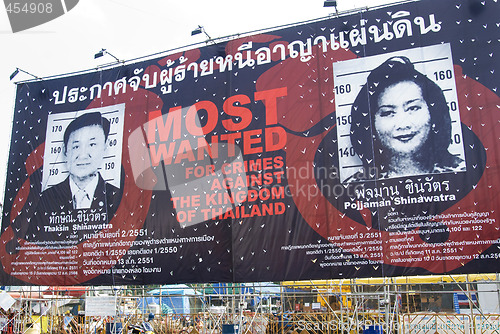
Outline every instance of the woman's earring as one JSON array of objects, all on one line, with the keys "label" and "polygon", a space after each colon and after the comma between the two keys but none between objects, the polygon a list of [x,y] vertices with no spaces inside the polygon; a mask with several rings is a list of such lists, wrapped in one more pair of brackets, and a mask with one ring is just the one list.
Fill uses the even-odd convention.
[{"label": "woman's earring", "polygon": [[436,125],[434,122],[431,127],[431,128],[433,132],[437,132],[436,129]]}]

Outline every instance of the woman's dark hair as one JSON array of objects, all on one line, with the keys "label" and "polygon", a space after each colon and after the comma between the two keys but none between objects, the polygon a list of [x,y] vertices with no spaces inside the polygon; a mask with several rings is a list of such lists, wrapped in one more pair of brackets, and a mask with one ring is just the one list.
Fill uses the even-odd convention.
[{"label": "woman's dark hair", "polygon": [[451,122],[448,105],[440,87],[426,76],[416,70],[408,58],[399,56],[390,58],[371,72],[367,78],[367,82],[362,88],[355,100],[351,110],[352,121],[351,126],[351,142],[356,152],[361,159],[365,168],[377,166],[383,170],[387,165],[387,154],[383,154],[385,150],[381,143],[374,127],[374,118],[378,108],[378,100],[381,93],[388,87],[403,81],[411,81],[419,86],[430,113],[430,120],[432,127],[426,142],[424,156],[432,162],[436,163],[449,157],[448,148],[451,136]]}]

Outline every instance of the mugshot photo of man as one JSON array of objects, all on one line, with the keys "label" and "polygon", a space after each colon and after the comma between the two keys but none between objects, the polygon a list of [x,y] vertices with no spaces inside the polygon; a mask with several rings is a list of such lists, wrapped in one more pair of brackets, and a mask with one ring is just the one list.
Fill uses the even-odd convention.
[{"label": "mugshot photo of man", "polygon": [[106,205],[113,206],[119,189],[104,181],[99,171],[105,157],[110,127],[109,121],[98,112],[92,112],[81,115],[72,121],[65,130],[63,152],[66,157],[66,164],[68,172],[68,176],[64,181],[49,188],[43,192],[42,198],[47,197],[44,205],[55,207],[58,211],[66,211],[74,209],[102,208]]},{"label": "mugshot photo of man", "polygon": [[27,240],[40,240],[53,239],[49,234],[66,236],[72,233],[65,217],[72,216],[73,223],[77,215],[82,212],[102,213],[101,218],[93,223],[106,223],[111,220],[120,203],[121,197],[121,189],[105,181],[100,172],[106,156],[110,131],[110,123],[108,119],[102,116],[100,112],[89,112],[81,115],[72,120],[64,131],[62,152],[64,156],[68,175],[63,181],[49,187],[42,192],[33,218],[27,233]]}]

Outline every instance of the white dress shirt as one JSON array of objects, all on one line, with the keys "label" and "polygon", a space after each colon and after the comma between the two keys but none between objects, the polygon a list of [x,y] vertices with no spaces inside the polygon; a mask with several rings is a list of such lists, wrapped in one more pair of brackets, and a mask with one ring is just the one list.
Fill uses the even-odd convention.
[{"label": "white dress shirt", "polygon": [[73,202],[73,209],[86,209],[91,207],[92,202],[94,195],[98,182],[98,174],[87,184],[86,188],[80,189],[72,179],[71,177],[69,179]]}]

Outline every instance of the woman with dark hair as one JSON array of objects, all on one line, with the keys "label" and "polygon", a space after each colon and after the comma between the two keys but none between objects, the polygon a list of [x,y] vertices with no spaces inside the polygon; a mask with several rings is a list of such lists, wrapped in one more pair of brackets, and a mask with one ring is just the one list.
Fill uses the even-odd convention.
[{"label": "woman with dark hair", "polygon": [[440,87],[434,82],[416,70],[408,58],[399,56],[390,58],[371,72],[352,106],[351,143],[363,163],[364,171],[351,177],[357,179],[372,179],[438,173],[449,171],[465,170],[465,165],[463,160],[449,153],[448,149],[451,136],[451,120],[446,100]]}]

